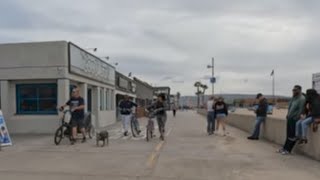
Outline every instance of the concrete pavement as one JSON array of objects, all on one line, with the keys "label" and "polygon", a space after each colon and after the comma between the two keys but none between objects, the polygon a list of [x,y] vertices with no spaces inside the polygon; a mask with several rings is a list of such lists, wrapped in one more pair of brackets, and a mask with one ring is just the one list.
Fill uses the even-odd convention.
[{"label": "concrete pavement", "polygon": [[249,142],[245,139],[248,134],[234,128],[228,127],[229,136],[225,137],[217,135],[208,137],[205,132],[206,119],[192,111],[187,112],[178,112],[177,118],[173,118],[170,113],[166,132],[168,136],[165,142],[161,142],[157,137],[150,142],[145,142],[144,137],[138,138],[126,138],[121,136],[121,130],[119,125],[112,127],[110,147],[101,148],[95,147],[94,140],[84,144],[78,144],[71,146],[66,142],[60,146],[54,146],[52,136],[44,136],[14,137],[15,146],[4,149],[0,154],[0,180],[15,180],[19,179],[32,180],[71,179],[112,180],[176,180],[180,179],[193,180],[246,180],[257,179],[261,180],[280,179],[300,180],[305,179],[311,180],[320,178],[320,163],[298,155],[282,156],[274,152],[278,147],[270,143],[262,141]]}]

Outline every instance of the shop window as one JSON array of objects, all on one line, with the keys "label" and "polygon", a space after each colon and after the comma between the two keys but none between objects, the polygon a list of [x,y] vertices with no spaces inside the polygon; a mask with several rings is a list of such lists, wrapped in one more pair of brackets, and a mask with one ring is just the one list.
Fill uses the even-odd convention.
[{"label": "shop window", "polygon": [[109,110],[109,89],[106,89],[105,94],[105,102],[106,110]]},{"label": "shop window", "polygon": [[114,103],[115,97],[114,90],[111,90],[111,96],[110,100],[111,108],[109,109],[114,110],[115,109],[114,105],[115,107],[115,101]]},{"label": "shop window", "polygon": [[18,84],[20,85],[16,85],[16,91],[17,103],[16,101],[17,109],[17,114],[56,114],[57,112],[56,107],[57,109],[57,85],[55,84]]},{"label": "shop window", "polygon": [[100,89],[100,111],[103,111],[104,109],[104,103],[105,105],[104,100],[104,93],[103,89]]}]

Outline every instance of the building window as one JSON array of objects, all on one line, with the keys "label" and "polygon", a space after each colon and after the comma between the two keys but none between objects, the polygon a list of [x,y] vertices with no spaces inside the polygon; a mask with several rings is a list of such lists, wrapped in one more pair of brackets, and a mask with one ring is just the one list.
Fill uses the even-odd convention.
[{"label": "building window", "polygon": [[16,84],[17,110],[17,114],[56,114],[57,112],[57,85],[55,84],[18,84],[17,86]]},{"label": "building window", "polygon": [[108,106],[109,102],[109,89],[106,89],[105,94],[105,102],[106,110],[109,110],[109,104]]},{"label": "building window", "polygon": [[103,89],[100,89],[100,111],[103,111],[104,109],[104,93]]},{"label": "building window", "polygon": [[111,98],[110,102],[111,106],[111,110],[115,110],[115,106],[114,108],[115,104],[114,100],[115,102],[115,96],[114,91],[113,89],[111,92],[111,96],[110,100]]}]

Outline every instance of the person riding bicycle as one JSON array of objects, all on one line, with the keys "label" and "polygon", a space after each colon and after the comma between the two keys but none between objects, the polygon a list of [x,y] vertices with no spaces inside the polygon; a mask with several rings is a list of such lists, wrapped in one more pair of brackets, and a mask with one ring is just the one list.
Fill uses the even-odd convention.
[{"label": "person riding bicycle", "polygon": [[147,108],[149,112],[150,111],[151,111],[156,114],[155,115],[157,120],[158,125],[160,134],[160,139],[163,140],[164,140],[164,135],[163,135],[165,131],[165,126],[167,119],[166,107],[165,100],[165,95],[163,94],[159,94],[157,100],[157,101]]},{"label": "person riding bicycle", "polygon": [[126,95],[124,98],[124,100],[119,103],[120,112],[123,126],[124,132],[124,136],[128,136],[129,123],[130,123],[132,116],[132,109],[133,107],[137,107],[137,104],[131,101],[129,97],[129,96]]},{"label": "person riding bicycle", "polygon": [[85,110],[84,100],[80,95],[79,89],[78,88],[74,88],[72,91],[72,96],[68,102],[64,105],[60,107],[60,111],[62,111],[65,107],[69,106],[70,107],[71,115],[71,119],[70,124],[72,128],[71,144],[73,145],[76,141],[77,131],[78,133],[77,128],[80,128],[81,132],[83,136],[82,143],[86,142],[86,135],[84,125],[84,108]]}]

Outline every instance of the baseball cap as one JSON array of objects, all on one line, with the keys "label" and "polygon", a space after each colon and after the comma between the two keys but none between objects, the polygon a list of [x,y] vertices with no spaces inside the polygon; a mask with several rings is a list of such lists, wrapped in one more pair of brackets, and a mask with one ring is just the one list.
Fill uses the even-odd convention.
[{"label": "baseball cap", "polygon": [[258,99],[262,96],[264,95],[262,93],[258,93],[256,97],[256,99]]}]

